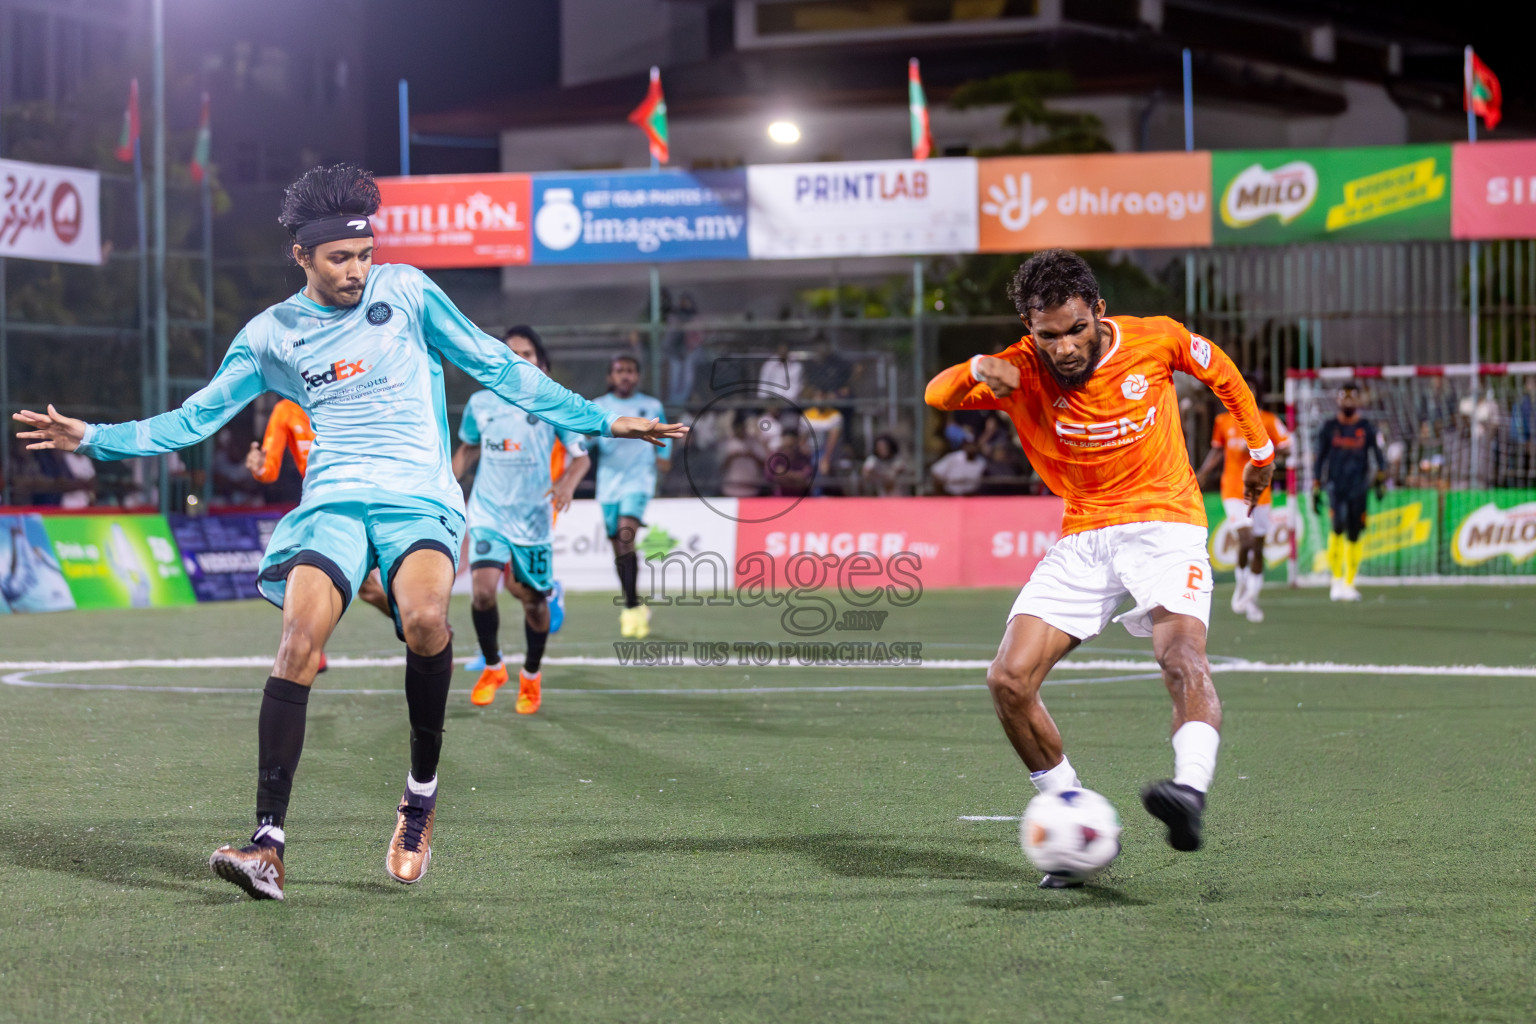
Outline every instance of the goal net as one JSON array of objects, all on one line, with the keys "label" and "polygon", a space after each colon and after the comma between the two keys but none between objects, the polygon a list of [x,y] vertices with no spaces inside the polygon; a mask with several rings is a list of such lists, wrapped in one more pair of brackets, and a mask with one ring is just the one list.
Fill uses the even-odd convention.
[{"label": "goal net", "polygon": [[1291,577],[1301,583],[1327,582],[1326,550],[1331,521],[1325,499],[1321,514],[1313,510],[1311,498],[1320,427],[1336,414],[1340,387],[1352,382],[1359,390],[1361,413],[1374,426],[1386,465],[1386,491],[1369,499],[1361,582],[1536,582],[1536,427],[1536,362],[1480,365],[1343,367],[1287,372],[1286,390],[1287,419],[1293,430],[1293,450],[1286,472],[1289,495],[1297,496]]}]

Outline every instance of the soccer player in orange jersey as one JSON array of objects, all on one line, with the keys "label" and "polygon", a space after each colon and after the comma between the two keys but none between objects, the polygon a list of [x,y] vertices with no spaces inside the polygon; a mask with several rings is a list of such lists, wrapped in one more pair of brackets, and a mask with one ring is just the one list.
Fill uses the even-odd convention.
[{"label": "soccer player in orange jersey", "polygon": [[[1217,416],[1213,425],[1212,449],[1196,476],[1205,476],[1219,464],[1224,465],[1219,485],[1226,517],[1238,536],[1234,591],[1231,602],[1232,610],[1254,623],[1262,622],[1264,617],[1257,598],[1262,589],[1264,568],[1264,547],[1272,518],[1272,491],[1266,488],[1250,515],[1244,495],[1243,473],[1250,460],[1247,440],[1233,415],[1225,412]],[[1261,410],[1260,415],[1266,432],[1278,455],[1288,455],[1291,443],[1289,431],[1271,412]]]},{"label": "soccer player in orange jersey", "polygon": [[[927,404],[942,410],[995,409],[1010,416],[1031,463],[1048,487],[1065,501],[1061,539],[1050,549],[1015,600],[987,680],[1003,728],[1041,793],[1081,787],[1056,726],[1039,696],[1040,687],[1053,666],[1080,643],[1100,633],[1113,618],[1134,635],[1149,636],[1173,704],[1174,777],[1143,788],[1142,804],[1168,826],[1168,842],[1177,850],[1199,849],[1205,797],[1215,770],[1222,713],[1205,656],[1212,585],[1202,498],[1185,448],[1172,374],[1183,370],[1210,385],[1233,414],[1251,450],[1243,490],[1250,510],[1271,481],[1273,450],[1254,400],[1232,361],[1210,342],[1168,318],[1106,317],[1097,282],[1084,259],[1060,249],[1038,253],[1019,267],[1008,292],[1030,333],[998,356],[979,356],[941,372],[926,388]],[[1040,886],[1058,889],[1075,884],[1047,874]],[[1114,611],[1128,593],[1136,606],[1118,617]]]},{"label": "soccer player in orange jersey", "polygon": [[[282,399],[274,407],[268,420],[262,444],[253,442],[246,458],[246,466],[256,480],[265,484],[273,483],[279,477],[284,449],[290,453],[300,475],[304,476],[307,470],[308,456],[315,439],[315,433],[309,418],[303,408],[292,400]],[[375,607],[387,616],[391,615],[379,572],[376,568],[364,580],[357,592],[358,598]],[[327,671],[326,657],[322,652],[319,671]]]}]

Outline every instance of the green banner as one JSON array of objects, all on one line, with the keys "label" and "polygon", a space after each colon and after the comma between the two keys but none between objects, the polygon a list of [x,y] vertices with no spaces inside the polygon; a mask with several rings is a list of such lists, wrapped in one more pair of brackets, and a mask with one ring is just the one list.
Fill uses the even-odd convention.
[{"label": "green banner", "polygon": [[1281,244],[1315,241],[1449,240],[1450,234],[1451,190],[1451,146],[1446,144],[1321,149],[1218,151],[1212,153],[1213,193],[1216,209],[1212,234],[1215,245]]},{"label": "green banner", "polygon": [[[1436,526],[1440,495],[1438,491],[1427,489],[1388,490],[1380,501],[1373,494],[1368,497],[1366,530],[1362,535],[1364,546],[1360,572],[1362,576],[1390,577],[1431,575],[1438,571],[1437,551],[1439,538]],[[1328,574],[1327,547],[1332,527],[1331,512],[1325,496],[1320,513],[1314,511],[1310,499],[1302,503],[1302,542],[1298,549],[1298,569],[1303,574]]]},{"label": "green banner", "polygon": [[1445,572],[1459,574],[1536,574],[1536,502],[1536,490],[1509,489],[1449,492],[1446,496],[1445,523]]},{"label": "green banner", "polygon": [[43,523],[78,609],[190,605],[196,600],[166,519],[159,515],[76,515],[72,516],[44,516]]}]

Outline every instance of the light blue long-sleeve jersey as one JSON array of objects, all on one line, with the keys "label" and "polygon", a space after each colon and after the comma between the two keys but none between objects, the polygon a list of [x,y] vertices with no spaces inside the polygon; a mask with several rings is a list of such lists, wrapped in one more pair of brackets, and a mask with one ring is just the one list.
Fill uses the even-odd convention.
[{"label": "light blue long-sleeve jersey", "polygon": [[451,470],[450,442],[440,357],[446,357],[491,391],[562,428],[609,436],[616,416],[556,383],[502,343],[476,328],[423,272],[407,265],[381,264],[371,268],[361,300],[353,307],[323,307],[299,293],[259,314],[236,336],[215,378],[177,409],[145,420],[109,425],[89,424],[79,451],[93,458],[108,460],[156,454],[184,448],[211,436],[260,393],[271,390],[300,404],[309,415],[317,436],[309,455],[302,502],[307,505],[345,499],[385,500],[391,495],[432,499],[463,514],[462,494]]},{"label": "light blue long-sleeve jersey", "polygon": [[553,484],[552,455],[557,438],[565,447],[570,460],[587,455],[587,437],[579,432],[557,428],[487,390],[472,394],[465,408],[458,434],[460,441],[480,447],[479,466],[468,504],[468,526],[495,530],[512,543],[526,547],[550,543],[554,507],[548,493]]},{"label": "light blue long-sleeve jersey", "polygon": [[[620,439],[609,436],[597,439],[595,446],[599,453],[596,481],[596,500],[600,503],[616,503],[623,494],[642,493],[649,496],[654,495],[657,479],[656,460],[671,458],[671,441],[667,440],[660,448],[640,439]],[[594,398],[594,403],[611,415],[661,419],[665,414],[660,400],[637,391],[624,399],[610,392]]]}]

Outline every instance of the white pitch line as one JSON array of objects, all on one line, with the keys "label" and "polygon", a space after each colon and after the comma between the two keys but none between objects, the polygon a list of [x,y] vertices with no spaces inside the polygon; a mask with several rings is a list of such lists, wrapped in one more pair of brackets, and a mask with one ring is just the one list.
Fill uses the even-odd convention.
[{"label": "white pitch line", "polygon": [[957,819],[962,821],[981,822],[1011,822],[1020,820],[1019,816],[993,815],[962,815]]}]

